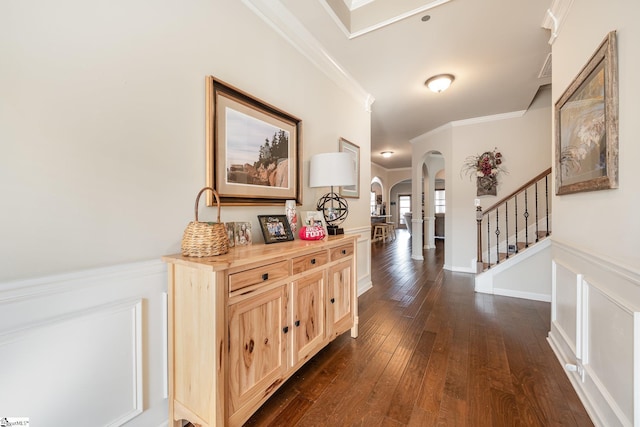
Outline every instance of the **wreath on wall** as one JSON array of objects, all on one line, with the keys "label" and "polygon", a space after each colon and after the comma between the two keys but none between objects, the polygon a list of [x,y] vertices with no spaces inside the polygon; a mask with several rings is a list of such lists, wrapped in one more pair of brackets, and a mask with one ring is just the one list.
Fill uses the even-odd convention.
[{"label": "wreath on wall", "polygon": [[502,166],[503,160],[502,154],[495,147],[493,151],[487,151],[479,155],[467,157],[463,164],[461,172],[470,177],[470,179],[475,175],[477,186],[477,196],[490,195],[497,196],[498,175],[500,172],[507,173],[506,169]]}]

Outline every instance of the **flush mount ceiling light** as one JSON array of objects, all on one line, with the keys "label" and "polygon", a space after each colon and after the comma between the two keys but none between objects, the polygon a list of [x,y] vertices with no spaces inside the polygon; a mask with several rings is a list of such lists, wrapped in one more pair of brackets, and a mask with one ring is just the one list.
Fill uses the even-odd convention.
[{"label": "flush mount ceiling light", "polygon": [[442,74],[431,77],[424,83],[430,90],[434,92],[439,93],[447,89],[451,84],[455,78],[452,74]]},{"label": "flush mount ceiling light", "polygon": [[394,152],[392,151],[384,151],[380,153],[384,158],[388,158],[392,156]]}]

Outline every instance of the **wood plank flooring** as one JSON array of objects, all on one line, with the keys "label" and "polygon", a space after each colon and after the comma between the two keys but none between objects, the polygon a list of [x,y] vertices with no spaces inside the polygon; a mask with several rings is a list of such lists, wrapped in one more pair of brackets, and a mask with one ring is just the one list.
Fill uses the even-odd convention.
[{"label": "wood plank flooring", "polygon": [[593,425],[546,340],[550,322],[550,304],[474,293],[472,275],[443,271],[443,248],[440,240],[436,250],[425,251],[425,261],[411,260],[410,234],[400,229],[396,241],[372,243],[372,268],[373,288],[359,298],[360,336],[354,340],[346,333],[339,337],[304,366],[278,390],[245,425],[252,426],[586,426]]}]

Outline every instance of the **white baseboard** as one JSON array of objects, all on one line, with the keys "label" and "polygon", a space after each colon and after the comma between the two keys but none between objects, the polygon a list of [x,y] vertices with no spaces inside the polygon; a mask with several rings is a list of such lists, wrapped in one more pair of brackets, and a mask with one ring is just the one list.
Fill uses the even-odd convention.
[{"label": "white baseboard", "polygon": [[537,301],[546,302],[551,302],[551,295],[517,291],[506,289],[493,288],[493,294],[497,295],[518,298]]},{"label": "white baseboard", "polygon": [[369,290],[373,288],[371,279],[367,282],[358,284],[358,296],[360,296]]}]

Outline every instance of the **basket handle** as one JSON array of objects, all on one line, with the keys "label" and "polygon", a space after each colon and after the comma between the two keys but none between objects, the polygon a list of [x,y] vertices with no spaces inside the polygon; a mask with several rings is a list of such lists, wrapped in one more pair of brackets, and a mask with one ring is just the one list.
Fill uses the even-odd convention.
[{"label": "basket handle", "polygon": [[220,220],[221,207],[220,204],[220,198],[217,192],[214,188],[210,187],[203,187],[199,192],[196,198],[195,205],[195,221],[198,222],[198,213],[199,201],[200,197],[206,190],[210,190],[213,194],[214,198],[215,198],[218,210],[217,217],[217,221],[219,224]]}]

